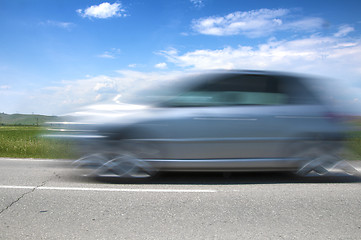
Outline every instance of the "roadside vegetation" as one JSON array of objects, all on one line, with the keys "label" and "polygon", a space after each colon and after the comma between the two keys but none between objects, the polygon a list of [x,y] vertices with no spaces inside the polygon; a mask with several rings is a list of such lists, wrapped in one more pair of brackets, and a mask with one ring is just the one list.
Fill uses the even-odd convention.
[{"label": "roadside vegetation", "polygon": [[0,125],[6,125],[27,126],[38,126],[42,125],[47,122],[55,122],[62,121],[66,120],[65,117],[51,116],[42,115],[34,114],[10,114],[0,113]]},{"label": "roadside vegetation", "polygon": [[347,144],[349,148],[352,155],[350,158],[360,160],[361,158],[361,120],[358,121],[353,123],[355,126],[359,128],[359,130],[350,133],[348,139]]},{"label": "roadside vegetation", "polygon": [[349,142],[349,147],[353,156],[350,158],[354,158],[351,160],[360,160],[361,158],[361,132],[356,132],[358,133],[353,133],[349,139],[348,144]]},{"label": "roadside vegetation", "polygon": [[45,128],[37,126],[0,126],[0,157],[32,158],[47,158],[52,159],[56,158],[67,159],[72,159],[76,158],[74,147],[72,142],[59,139],[53,139],[45,138],[40,135],[46,134],[47,130]]}]

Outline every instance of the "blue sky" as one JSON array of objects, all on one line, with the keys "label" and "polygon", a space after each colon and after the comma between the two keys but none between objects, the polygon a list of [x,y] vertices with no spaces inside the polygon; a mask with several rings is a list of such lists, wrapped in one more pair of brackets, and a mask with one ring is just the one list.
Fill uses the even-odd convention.
[{"label": "blue sky", "polygon": [[220,68],[237,69],[276,70],[315,74],[335,79],[346,88],[341,90],[344,94],[343,104],[359,107],[361,100],[361,30],[360,1],[352,0],[341,1],[331,0],[326,1],[266,0],[261,1],[217,0],[134,0],[110,1],[86,0],[69,1],[61,0],[0,0],[0,112],[15,113],[63,114],[84,105],[107,101],[116,101],[121,94],[144,85],[156,85],[158,81],[176,76],[188,71]]}]

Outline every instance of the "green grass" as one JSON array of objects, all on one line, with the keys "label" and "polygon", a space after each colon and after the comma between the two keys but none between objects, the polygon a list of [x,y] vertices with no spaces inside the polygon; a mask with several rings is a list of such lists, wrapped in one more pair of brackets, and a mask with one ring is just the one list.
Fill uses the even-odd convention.
[{"label": "green grass", "polygon": [[351,151],[353,156],[351,157],[357,159],[361,159],[361,131],[357,131],[349,134],[349,137],[347,143],[348,147]]},{"label": "green grass", "polygon": [[44,128],[35,126],[0,126],[0,157],[34,158],[56,158],[69,159],[76,158],[76,156],[72,142],[59,139],[52,139],[41,137],[41,135],[47,132]]}]

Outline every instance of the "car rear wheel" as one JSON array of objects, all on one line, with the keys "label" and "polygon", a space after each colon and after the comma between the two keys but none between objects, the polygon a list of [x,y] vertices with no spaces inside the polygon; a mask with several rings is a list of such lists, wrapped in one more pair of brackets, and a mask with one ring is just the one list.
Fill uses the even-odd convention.
[{"label": "car rear wheel", "polygon": [[311,147],[304,149],[295,156],[293,156],[302,160],[302,163],[296,173],[299,175],[303,176],[307,176],[308,175],[312,172],[314,172],[319,175],[325,175],[329,173],[329,171],[339,160],[336,156],[327,152],[323,149],[320,147],[314,146],[316,147]]},{"label": "car rear wheel", "polygon": [[303,143],[302,145],[298,144],[296,149],[299,150],[292,157],[299,160],[300,163],[296,172],[299,176],[308,176],[315,172],[318,175],[330,175],[336,172],[341,172],[345,173],[349,175],[359,176],[360,172],[349,163],[348,161],[344,160],[342,156],[343,148],[339,147],[332,147],[324,145],[317,143]]}]

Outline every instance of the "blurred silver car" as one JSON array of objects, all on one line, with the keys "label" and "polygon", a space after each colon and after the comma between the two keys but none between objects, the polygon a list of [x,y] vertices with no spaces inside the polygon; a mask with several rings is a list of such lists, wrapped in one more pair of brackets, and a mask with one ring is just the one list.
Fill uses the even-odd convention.
[{"label": "blurred silver car", "polygon": [[340,161],[339,153],[342,148],[346,129],[335,113],[314,88],[314,82],[307,78],[280,73],[251,71],[220,71],[210,73],[196,74],[184,79],[169,89],[165,88],[155,92],[146,92],[134,100],[146,99],[136,111],[113,111],[110,116],[97,111],[99,118],[91,124],[76,124],[79,130],[82,126],[84,131],[75,136],[82,140],[84,157],[76,161],[74,165],[90,170],[89,174],[99,176],[138,177],[150,176],[160,171],[294,171],[301,175],[306,175],[311,172],[324,174]]}]

